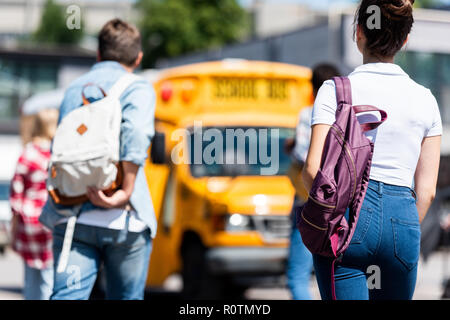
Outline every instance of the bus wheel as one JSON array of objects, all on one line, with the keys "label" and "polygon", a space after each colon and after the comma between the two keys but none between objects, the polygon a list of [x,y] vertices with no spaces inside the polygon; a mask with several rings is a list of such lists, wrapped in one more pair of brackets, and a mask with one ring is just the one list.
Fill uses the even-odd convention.
[{"label": "bus wheel", "polygon": [[183,284],[182,299],[222,299],[222,288],[223,284],[219,277],[212,276],[208,270],[205,257],[206,257],[207,248],[201,243],[200,239],[191,237],[186,237],[181,248],[181,255],[183,264],[182,271]]}]

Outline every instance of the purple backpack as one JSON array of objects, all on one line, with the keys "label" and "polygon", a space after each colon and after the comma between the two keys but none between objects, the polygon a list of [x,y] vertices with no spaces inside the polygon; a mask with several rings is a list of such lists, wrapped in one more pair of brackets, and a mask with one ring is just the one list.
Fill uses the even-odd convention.
[{"label": "purple backpack", "polygon": [[[297,213],[297,226],[300,232],[304,244],[312,253],[334,258],[338,260],[349,245],[357,224],[359,213],[368,185],[374,145],[363,133],[376,128],[387,119],[386,112],[375,107],[366,105],[352,106],[351,89],[350,80],[346,77],[335,77],[337,102],[336,121],[331,127],[325,141],[320,168],[315,178],[306,203]],[[381,121],[359,124],[356,114],[370,111],[376,111],[381,113]],[[345,219],[346,208],[349,208],[349,220]]]}]

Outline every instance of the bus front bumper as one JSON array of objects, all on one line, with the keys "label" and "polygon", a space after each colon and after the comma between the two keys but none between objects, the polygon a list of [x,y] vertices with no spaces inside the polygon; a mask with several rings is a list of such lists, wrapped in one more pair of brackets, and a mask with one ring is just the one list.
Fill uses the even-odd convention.
[{"label": "bus front bumper", "polygon": [[208,250],[206,258],[209,271],[214,274],[273,274],[273,275],[286,273],[285,272],[286,263],[288,254],[288,248],[247,247],[222,247],[218,248],[212,248]]}]

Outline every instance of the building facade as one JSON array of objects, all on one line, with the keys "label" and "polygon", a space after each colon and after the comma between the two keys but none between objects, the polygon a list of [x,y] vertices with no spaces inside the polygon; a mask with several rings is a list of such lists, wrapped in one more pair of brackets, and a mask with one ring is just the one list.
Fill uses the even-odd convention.
[{"label": "building facade", "polygon": [[[46,0],[0,0],[0,34],[4,39],[8,37],[11,39],[17,36],[29,34],[36,30],[40,22],[43,10]],[[56,0],[54,1],[64,7],[68,15],[67,9],[72,5],[79,7],[85,30],[89,34],[95,34],[105,22],[115,17],[119,17],[127,20],[132,19],[134,14],[133,7],[133,1],[125,0]]]},{"label": "building facade", "polygon": [[34,94],[49,91],[58,88],[64,88],[75,78],[88,70],[95,61],[96,57],[95,51],[72,48],[59,48],[55,47],[49,48],[6,48],[0,46],[0,133],[18,133],[18,125],[20,110],[25,100]]}]

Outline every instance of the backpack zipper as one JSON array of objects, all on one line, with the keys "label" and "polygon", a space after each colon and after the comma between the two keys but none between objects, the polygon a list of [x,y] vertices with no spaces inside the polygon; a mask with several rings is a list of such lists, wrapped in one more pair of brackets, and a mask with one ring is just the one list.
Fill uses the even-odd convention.
[{"label": "backpack zipper", "polygon": [[351,198],[350,198],[351,200],[349,201],[352,201],[354,197],[356,190],[357,179],[356,174],[356,166],[353,159],[352,155],[347,143],[339,130],[332,126],[331,127],[339,136],[340,137],[347,152],[351,161],[354,171],[355,180],[354,182],[354,186]]},{"label": "backpack zipper", "polygon": [[316,225],[309,221],[304,217],[303,213],[302,211],[301,215],[304,221],[306,222],[313,227],[317,229],[323,231],[325,231],[329,228],[326,228],[320,227]]},{"label": "backpack zipper", "polygon": [[333,209],[337,207],[336,206],[325,204],[315,199],[310,195],[307,197],[317,204],[324,207]]}]

